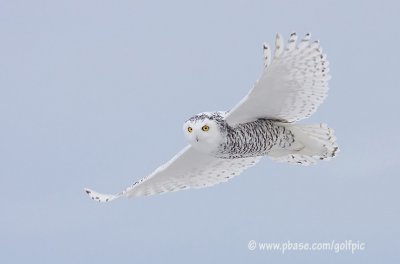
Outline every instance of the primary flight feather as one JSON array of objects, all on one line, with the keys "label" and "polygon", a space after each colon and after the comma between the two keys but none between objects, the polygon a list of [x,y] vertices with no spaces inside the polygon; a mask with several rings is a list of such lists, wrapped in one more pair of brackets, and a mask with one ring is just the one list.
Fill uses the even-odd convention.
[{"label": "primary flight feather", "polygon": [[206,112],[198,114],[188,119],[183,126],[183,131],[189,144],[168,162],[158,168],[151,174],[137,181],[120,193],[111,195],[98,193],[89,189],[85,189],[86,193],[95,201],[106,202],[122,197],[136,197],[176,191],[191,188],[203,188],[227,181],[257,163],[264,155],[276,161],[305,165],[315,164],[316,160],[327,160],[335,156],[338,151],[338,146],[333,131],[324,124],[310,125],[301,125],[294,122],[308,117],[315,112],[317,108],[327,96],[329,76],[329,64],[325,55],[322,50],[318,41],[310,42],[311,34],[306,34],[302,40],[298,42],[296,33],[292,33],[285,47],[282,37],[277,33],[275,44],[275,51],[273,55],[268,45],[264,44],[264,69],[262,75],[253,88],[232,110],[225,112]]}]

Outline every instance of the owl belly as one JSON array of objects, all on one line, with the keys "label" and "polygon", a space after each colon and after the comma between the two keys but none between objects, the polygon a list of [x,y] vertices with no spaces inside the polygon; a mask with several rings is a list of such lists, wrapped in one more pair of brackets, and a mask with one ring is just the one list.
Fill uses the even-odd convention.
[{"label": "owl belly", "polygon": [[220,144],[218,149],[214,154],[216,157],[229,159],[262,156],[267,155],[269,151],[277,149],[288,148],[294,143],[294,134],[288,129],[280,124],[276,121],[264,119],[260,119],[252,122],[241,124],[233,128],[229,126],[227,133],[226,139],[224,143]]}]

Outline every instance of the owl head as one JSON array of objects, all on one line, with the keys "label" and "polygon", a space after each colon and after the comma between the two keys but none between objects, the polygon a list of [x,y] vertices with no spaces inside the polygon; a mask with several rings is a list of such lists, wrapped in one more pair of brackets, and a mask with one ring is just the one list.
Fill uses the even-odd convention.
[{"label": "owl head", "polygon": [[223,116],[221,112],[204,112],[196,115],[190,118],[184,123],[183,127],[183,131],[188,142],[190,144],[195,148],[203,152],[211,152],[215,150],[220,144],[224,142],[226,134],[225,121],[223,120]]}]

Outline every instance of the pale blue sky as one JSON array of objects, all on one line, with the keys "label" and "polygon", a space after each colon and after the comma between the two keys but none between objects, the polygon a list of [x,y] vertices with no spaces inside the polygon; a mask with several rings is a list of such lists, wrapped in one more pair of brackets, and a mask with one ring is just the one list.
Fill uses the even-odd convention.
[{"label": "pale blue sky", "polygon": [[[400,127],[398,122],[399,74],[399,6],[394,1],[72,1],[0,1],[0,263],[157,263],[343,263],[400,263],[399,157]],[[262,42],[272,43],[277,31],[286,36],[295,30],[300,34],[310,31],[315,39],[319,39],[331,63],[332,78],[328,98],[313,117],[303,123],[326,122],[335,129],[341,149],[340,155],[330,162],[322,162],[313,167],[300,167],[274,163],[266,159],[228,183],[207,189],[186,191],[134,200],[123,199],[109,204],[97,204],[88,199],[82,190],[85,186],[104,192],[117,192],[148,173],[170,158],[185,145],[180,125],[191,115],[204,111],[229,109],[248,92],[262,70]],[[268,242],[316,242],[358,240],[366,243],[366,250],[357,254],[324,252],[290,252],[284,255],[277,252],[248,251],[247,246],[250,239]]]}]

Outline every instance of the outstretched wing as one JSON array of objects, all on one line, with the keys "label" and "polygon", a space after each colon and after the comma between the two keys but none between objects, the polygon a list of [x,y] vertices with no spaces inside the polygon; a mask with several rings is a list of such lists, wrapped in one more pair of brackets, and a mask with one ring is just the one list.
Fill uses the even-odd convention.
[{"label": "outstretched wing", "polygon": [[199,188],[208,187],[219,183],[228,181],[231,178],[238,175],[247,168],[252,166],[257,163],[261,157],[255,157],[235,159],[222,159],[213,157],[194,150],[191,146],[187,146],[168,162],[161,166],[148,176],[136,182],[125,190],[120,193],[113,195],[97,193],[89,189],[85,189],[86,192],[93,200],[101,202],[107,202],[120,197],[134,197],[147,196],[160,193],[171,192],[192,188]]},{"label": "outstretched wing", "polygon": [[239,102],[227,115],[226,120],[230,125],[234,126],[240,123],[253,121],[260,118],[275,119],[290,122],[297,121],[308,117],[315,112],[317,108],[323,101],[327,95],[329,75],[329,65],[326,55],[323,53],[318,41],[310,42],[310,34],[306,34],[304,38],[296,45],[297,37],[296,33],[291,33],[288,43],[285,47],[281,36],[278,34],[276,38],[276,49],[272,59],[269,46],[264,44],[264,70],[262,75],[248,95]]}]

